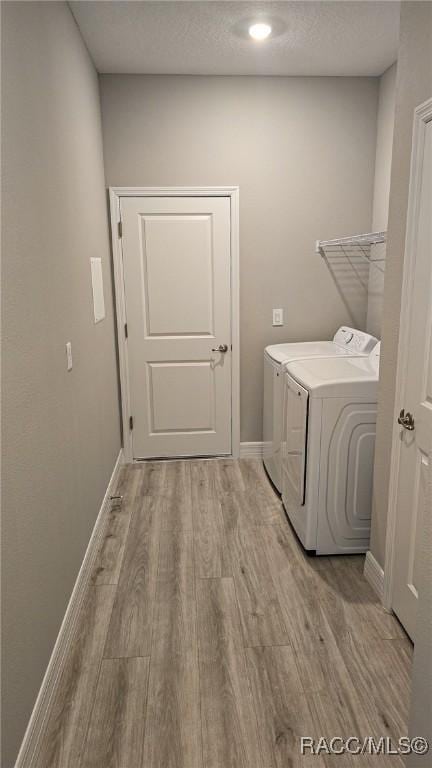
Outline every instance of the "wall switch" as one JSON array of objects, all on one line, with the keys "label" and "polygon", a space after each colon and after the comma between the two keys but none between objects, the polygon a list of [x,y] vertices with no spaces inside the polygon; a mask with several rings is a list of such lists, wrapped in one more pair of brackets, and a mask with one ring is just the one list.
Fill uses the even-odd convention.
[{"label": "wall switch", "polygon": [[66,344],[67,364],[67,369],[68,371],[72,370],[73,363],[72,360],[72,351],[71,342],[67,342]]},{"label": "wall switch", "polygon": [[283,321],[283,311],[282,307],[277,309],[273,309],[273,326],[281,326],[284,324]]}]

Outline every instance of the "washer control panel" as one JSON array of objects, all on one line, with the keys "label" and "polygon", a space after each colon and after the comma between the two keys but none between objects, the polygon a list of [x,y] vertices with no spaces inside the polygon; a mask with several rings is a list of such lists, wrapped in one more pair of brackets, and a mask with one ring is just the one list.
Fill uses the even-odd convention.
[{"label": "washer control panel", "polygon": [[368,354],[375,347],[378,342],[378,339],[371,335],[361,331],[345,326],[341,326],[335,334],[333,341],[340,346],[349,349],[355,354]]}]

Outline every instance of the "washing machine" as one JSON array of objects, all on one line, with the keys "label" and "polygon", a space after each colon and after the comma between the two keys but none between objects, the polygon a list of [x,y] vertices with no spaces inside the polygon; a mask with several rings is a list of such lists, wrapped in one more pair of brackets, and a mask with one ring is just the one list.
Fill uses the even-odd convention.
[{"label": "washing machine", "polygon": [[362,356],[367,356],[377,343],[377,339],[369,334],[343,325],[336,333],[332,341],[325,341],[289,343],[267,346],[264,351],[264,392],[263,415],[263,459],[266,470],[275,488],[281,493],[281,458],[280,453],[282,433],[283,403],[283,366],[288,362],[301,359],[316,358]]},{"label": "washing machine", "polygon": [[366,357],[311,359],[289,363],[284,374],[284,425],[281,450],[282,498],[287,515],[304,547],[319,554],[344,554],[365,552],[369,548],[374,453],[376,424],[380,344]]}]

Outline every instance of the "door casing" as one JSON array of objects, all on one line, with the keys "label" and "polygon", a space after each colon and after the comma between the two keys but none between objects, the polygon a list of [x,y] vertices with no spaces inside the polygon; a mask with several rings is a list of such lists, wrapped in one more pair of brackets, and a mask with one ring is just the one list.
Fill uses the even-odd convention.
[{"label": "door casing", "polygon": [[218,186],[216,187],[109,187],[115,299],[119,361],[119,371],[121,394],[122,436],[125,462],[134,462],[132,448],[132,434],[129,428],[130,402],[127,348],[125,335],[126,313],[126,304],[124,288],[122,242],[119,230],[121,197],[230,197],[231,292],[232,379],[231,384],[231,449],[233,458],[238,458],[240,451],[240,338],[239,305],[239,186]]},{"label": "door casing", "polygon": [[404,407],[411,311],[415,298],[413,294],[413,280],[415,267],[416,251],[417,214],[421,192],[422,168],[422,160],[426,133],[426,125],[432,118],[432,99],[429,99],[414,110],[414,116],[411,167],[409,190],[407,222],[401,301],[400,328],[398,350],[394,416],[390,476],[383,591],[383,605],[388,611],[392,611],[393,598],[395,545],[397,517],[396,512],[401,449],[400,428],[397,422],[397,416],[401,408]]}]

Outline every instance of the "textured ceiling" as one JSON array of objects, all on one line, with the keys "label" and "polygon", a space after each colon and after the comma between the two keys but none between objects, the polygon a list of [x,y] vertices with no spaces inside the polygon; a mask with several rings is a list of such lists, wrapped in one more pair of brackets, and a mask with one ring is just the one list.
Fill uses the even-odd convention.
[{"label": "textured ceiling", "polygon": [[[95,1],[70,2],[70,6],[98,70],[104,73],[117,73],[243,75],[379,75],[397,59],[399,3],[386,1],[289,2],[200,2],[162,0],[158,2],[117,0],[109,2]],[[248,24],[256,20],[269,20],[275,34],[267,41],[258,43],[250,39],[247,33]]]}]

